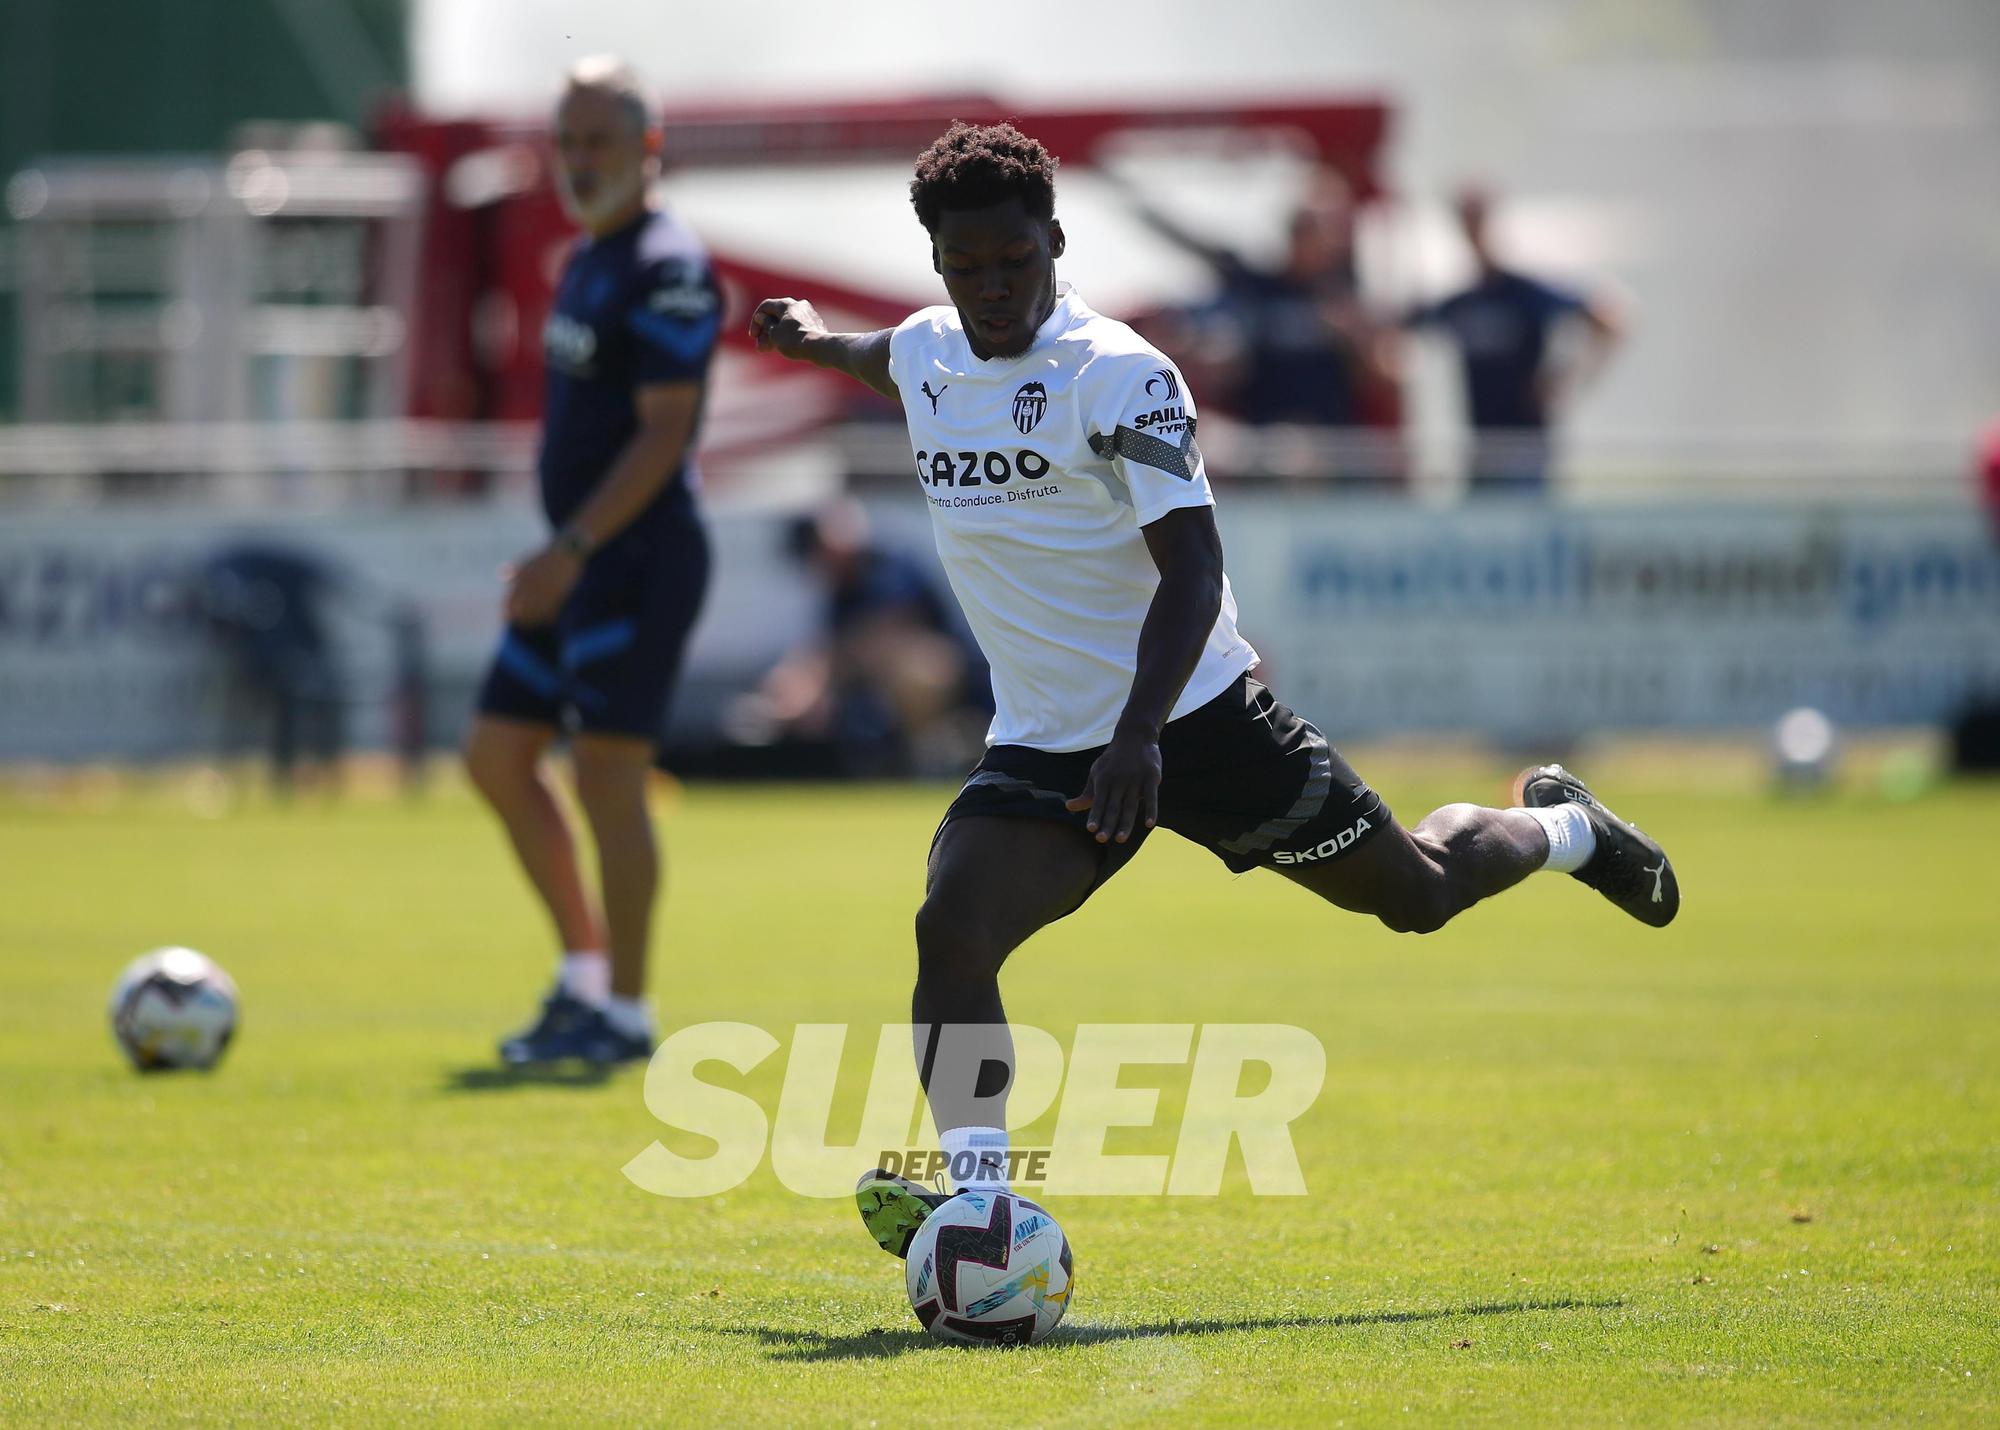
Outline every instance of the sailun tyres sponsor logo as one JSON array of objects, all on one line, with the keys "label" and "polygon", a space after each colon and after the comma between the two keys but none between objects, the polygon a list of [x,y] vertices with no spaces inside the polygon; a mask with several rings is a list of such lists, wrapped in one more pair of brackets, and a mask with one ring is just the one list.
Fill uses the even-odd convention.
[{"label": "sailun tyres sponsor logo", "polygon": [[1155,435],[1180,434],[1187,430],[1187,418],[1179,380],[1171,369],[1159,369],[1145,381],[1143,391],[1156,405],[1132,416],[1124,425],[1137,432]]},{"label": "sailun tyres sponsor logo", "polygon": [[1180,434],[1185,432],[1187,425],[1185,409],[1179,403],[1137,414],[1126,424],[1135,431],[1153,434]]},{"label": "sailun tyres sponsor logo", "polygon": [[1273,862],[1280,865],[1294,865],[1321,861],[1345,850],[1373,826],[1366,817],[1362,817],[1349,829],[1309,849],[1298,851],[1277,850],[1272,853]]},{"label": "sailun tyres sponsor logo", "polygon": [[1039,381],[1031,381],[1021,385],[1014,396],[1012,408],[1013,420],[1018,430],[1024,435],[1031,433],[1042,419],[1047,409],[1047,397],[1045,385]]}]

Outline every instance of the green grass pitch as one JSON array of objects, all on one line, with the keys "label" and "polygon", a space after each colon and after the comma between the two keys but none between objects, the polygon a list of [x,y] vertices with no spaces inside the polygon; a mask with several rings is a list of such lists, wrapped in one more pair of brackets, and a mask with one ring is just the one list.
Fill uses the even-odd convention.
[{"label": "green grass pitch", "polygon": [[[1957,788],[1901,805],[1859,792],[1812,804],[1689,784],[1696,768],[1585,768],[1675,853],[1688,905],[1671,931],[1647,931],[1569,880],[1545,875],[1428,939],[1398,938],[1260,873],[1241,878],[1166,834],[1084,911],[1022,950],[1004,978],[1012,1014],[1065,1036],[1077,1021],[1285,1021],[1311,1028],[1329,1052],[1326,1090],[1296,1128],[1309,1198],[1252,1198],[1236,1162],[1219,1198],[1055,1201],[1078,1255],[1077,1302],[1055,1340],[1025,1352],[968,1351],[931,1344],[847,1202],[798,1199],[764,1171],[734,1193],[688,1202],[644,1194],[619,1169],[664,1130],[643,1105],[638,1069],[596,1083],[512,1082],[493,1073],[492,1043],[525,1015],[548,973],[544,933],[483,814],[451,787],[418,806],[367,798],[198,818],[159,790],[88,804],[0,799],[0,1420],[23,1422],[919,1423],[973,1416],[982,1424],[2000,1422],[2000,1278],[1992,1229],[2000,1182],[2000,789]],[[904,1019],[923,853],[946,790],[694,788],[667,802],[671,890],[654,991],[672,1021],[828,1022]],[[168,941],[199,946],[233,971],[245,997],[242,1035],[216,1074],[142,1078],[124,1069],[104,1027],[103,996],[126,959]],[[1502,789],[1497,768],[1463,779],[1407,762],[1375,776],[1399,812]],[[1171,1133],[1116,1132],[1110,1151],[1168,1151]],[[1174,1070],[1130,1070],[1128,1085],[1158,1084],[1172,1114]],[[744,1081],[771,1107],[782,1060]],[[857,1094],[867,1056],[851,1042],[842,1087]]]}]

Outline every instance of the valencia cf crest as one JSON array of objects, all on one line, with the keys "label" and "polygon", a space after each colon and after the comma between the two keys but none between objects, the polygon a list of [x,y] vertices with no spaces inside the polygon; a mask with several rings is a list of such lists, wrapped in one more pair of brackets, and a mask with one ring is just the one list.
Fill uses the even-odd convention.
[{"label": "valencia cf crest", "polygon": [[1039,381],[1032,381],[1022,385],[1014,396],[1012,414],[1017,429],[1024,435],[1030,433],[1041,421],[1047,406],[1046,387]]}]

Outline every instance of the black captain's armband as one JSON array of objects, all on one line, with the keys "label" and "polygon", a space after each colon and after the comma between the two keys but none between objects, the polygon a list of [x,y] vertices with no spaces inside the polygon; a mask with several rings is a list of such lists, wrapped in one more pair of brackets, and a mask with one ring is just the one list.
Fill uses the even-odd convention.
[{"label": "black captain's armband", "polygon": [[1195,444],[1195,418],[1185,418],[1179,441],[1170,442],[1158,436],[1120,424],[1109,437],[1095,432],[1088,438],[1092,451],[1101,457],[1118,456],[1150,466],[1185,481],[1193,481],[1201,456]]},{"label": "black captain's armband", "polygon": [[949,486],[1004,485],[1017,476],[1025,480],[1038,480],[1049,473],[1051,465],[1047,458],[1030,449],[1018,449],[1011,454],[1001,450],[916,452],[916,465],[920,481],[931,486]]}]

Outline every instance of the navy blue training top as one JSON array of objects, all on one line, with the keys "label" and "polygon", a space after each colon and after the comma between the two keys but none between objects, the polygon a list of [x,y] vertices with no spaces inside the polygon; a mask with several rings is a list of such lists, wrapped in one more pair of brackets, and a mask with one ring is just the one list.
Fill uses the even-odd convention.
[{"label": "navy blue training top", "polygon": [[[600,238],[582,238],[568,257],[542,337],[546,372],[543,439],[538,463],[543,506],[550,522],[559,528],[586,501],[638,428],[636,389],[649,384],[704,380],[715,347],[721,319],[721,296],[705,250],[691,230],[668,212],[650,210],[625,227]],[[663,521],[692,516],[694,432],[681,470],[615,540],[639,537]]]},{"label": "navy blue training top", "polygon": [[1463,292],[1413,311],[1406,320],[1410,326],[1436,325],[1451,333],[1462,355],[1469,419],[1474,428],[1543,428],[1548,420],[1538,384],[1546,354],[1549,334],[1559,319],[1584,310],[1584,298],[1571,291],[1513,272],[1494,271]]},{"label": "navy blue training top", "polygon": [[1348,339],[1332,328],[1321,312],[1325,302],[1353,296],[1351,277],[1336,274],[1319,283],[1303,282],[1286,273],[1258,269],[1224,253],[1215,264],[1223,284],[1224,300],[1242,329],[1246,348],[1246,371],[1235,401],[1243,419],[1253,424],[1299,423],[1347,426],[1362,421],[1358,357]]}]

